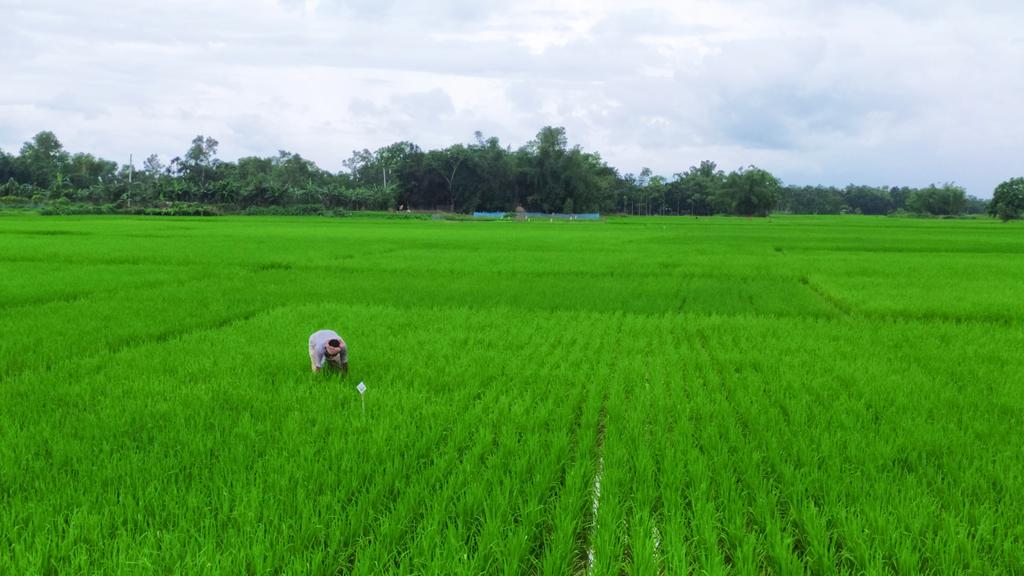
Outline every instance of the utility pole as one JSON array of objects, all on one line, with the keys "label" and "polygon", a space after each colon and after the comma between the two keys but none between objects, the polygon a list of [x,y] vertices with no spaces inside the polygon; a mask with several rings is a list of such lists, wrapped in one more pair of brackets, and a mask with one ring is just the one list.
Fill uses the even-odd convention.
[{"label": "utility pole", "polygon": [[131,197],[133,174],[133,156],[134,155],[130,154],[129,171],[129,183],[127,196],[128,198],[128,209],[131,210]]}]

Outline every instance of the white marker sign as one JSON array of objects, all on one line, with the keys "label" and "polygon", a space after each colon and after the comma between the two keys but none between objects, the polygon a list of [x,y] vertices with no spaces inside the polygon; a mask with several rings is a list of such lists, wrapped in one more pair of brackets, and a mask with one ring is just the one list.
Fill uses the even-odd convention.
[{"label": "white marker sign", "polygon": [[365,398],[364,396],[366,389],[365,383],[361,381],[356,387],[359,393],[360,393],[361,405],[363,417],[365,417]]}]

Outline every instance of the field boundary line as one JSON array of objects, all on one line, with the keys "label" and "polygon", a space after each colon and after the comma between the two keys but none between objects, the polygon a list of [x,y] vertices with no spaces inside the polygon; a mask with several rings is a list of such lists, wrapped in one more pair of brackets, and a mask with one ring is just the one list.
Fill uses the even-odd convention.
[{"label": "field boundary line", "polygon": [[[61,303],[72,303],[87,300],[92,297],[110,292],[122,292],[128,290],[152,288],[166,283],[166,279],[160,279],[133,284],[94,289],[76,293],[70,293],[55,297],[50,297],[14,302],[0,302],[0,310],[5,310],[24,307],[33,307]],[[209,277],[197,277],[174,281],[177,286],[189,285],[195,283],[208,281]]]},{"label": "field boundary line", "polygon": [[801,275],[798,279],[798,283],[804,286],[819,298],[829,304],[845,316],[849,317],[855,315],[853,311],[849,305],[835,297],[813,282],[805,275]]},{"label": "field boundary line", "polygon": [[1021,320],[1010,316],[980,316],[974,317],[968,316],[948,315],[932,312],[925,312],[916,314],[896,311],[891,312],[875,311],[868,311],[861,314],[863,318],[882,320],[893,320],[911,323],[946,324],[958,325],[965,324],[989,324],[1001,327],[1015,327],[1023,325]]},{"label": "field boundary line", "polygon": [[86,266],[91,265],[143,266],[153,265],[158,266],[169,266],[183,268],[190,267],[195,264],[185,260],[180,261],[172,260],[140,260],[136,258],[124,257],[92,258],[85,260],[77,260],[70,256],[58,256],[45,257],[25,256],[20,256],[12,258],[0,258],[0,262],[9,263],[37,263]]},{"label": "field boundary line", "polygon": [[146,345],[161,344],[177,337],[221,330],[236,324],[247,322],[258,317],[292,305],[284,304],[247,312],[219,320],[209,324],[202,324],[189,328],[164,332],[142,340],[134,340],[109,347],[109,353],[118,354],[128,350]]},{"label": "field boundary line", "polygon": [[[142,339],[132,339],[112,343],[97,352],[79,357],[78,362],[85,363],[96,358],[103,356],[120,354],[132,349],[144,346],[158,345],[169,341],[177,337],[217,331],[239,323],[247,322],[259,316],[271,313],[276,310],[286,308],[293,305],[277,305],[225,318],[212,323],[196,325],[188,328],[165,331]],[[23,367],[7,373],[0,374],[0,383],[9,381],[20,376],[26,371],[28,367]],[[77,369],[82,367],[76,363]]]},{"label": "field boundary line", "polygon": [[34,307],[62,303],[71,303],[86,299],[101,292],[100,290],[76,293],[68,293],[55,297],[49,297],[9,302],[0,302],[0,310],[7,310],[25,307]]}]

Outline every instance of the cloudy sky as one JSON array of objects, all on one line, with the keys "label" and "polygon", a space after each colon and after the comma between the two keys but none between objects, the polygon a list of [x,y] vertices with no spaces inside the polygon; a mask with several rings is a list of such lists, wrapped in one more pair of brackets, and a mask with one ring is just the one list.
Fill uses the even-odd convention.
[{"label": "cloudy sky", "polygon": [[120,1],[0,0],[0,150],[15,152],[39,130],[53,130],[70,152],[84,151],[122,162],[156,153],[165,161],[184,152],[196,133],[216,137],[221,160],[291,150],[337,172],[352,151],[409,139],[425,149],[472,141],[475,130],[518,148],[546,125],[566,126],[570,143],[598,153],[622,172],[636,172],[646,166],[667,177],[709,158],[728,170],[754,163],[792,184],[924,185],[955,180],[976,196],[989,197],[995,184],[1024,172],[1024,2],[1017,0],[905,0],[871,1],[803,0],[632,2],[445,0],[421,3],[392,0],[226,0]]}]

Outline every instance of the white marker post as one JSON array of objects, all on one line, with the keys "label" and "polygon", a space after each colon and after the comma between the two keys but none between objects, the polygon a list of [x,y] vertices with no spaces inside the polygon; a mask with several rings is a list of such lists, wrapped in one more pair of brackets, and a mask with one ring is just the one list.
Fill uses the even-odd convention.
[{"label": "white marker post", "polygon": [[356,388],[360,394],[361,401],[362,405],[362,412],[365,417],[365,399],[364,394],[365,396],[366,387],[363,381],[361,381]]}]

